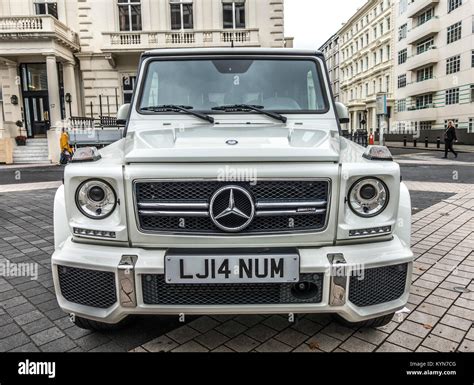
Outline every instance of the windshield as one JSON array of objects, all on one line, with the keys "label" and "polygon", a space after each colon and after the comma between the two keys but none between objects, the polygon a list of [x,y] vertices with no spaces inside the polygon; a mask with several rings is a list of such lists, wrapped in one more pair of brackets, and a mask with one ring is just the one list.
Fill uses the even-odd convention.
[{"label": "windshield", "polygon": [[289,60],[275,59],[230,59],[194,60],[166,60],[149,62],[138,106],[143,111],[153,112],[154,107],[166,105],[186,106],[195,110],[211,112],[213,108],[224,106],[245,104],[259,106],[265,109],[289,113],[294,112],[326,112],[327,106],[319,65],[316,61],[308,59]]}]

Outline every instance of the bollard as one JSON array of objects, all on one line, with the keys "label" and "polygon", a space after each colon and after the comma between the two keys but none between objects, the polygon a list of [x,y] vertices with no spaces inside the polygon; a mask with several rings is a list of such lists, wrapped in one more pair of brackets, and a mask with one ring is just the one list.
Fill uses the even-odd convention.
[{"label": "bollard", "polygon": [[438,137],[437,140],[437,148],[440,149],[441,145],[440,137]]},{"label": "bollard", "polygon": [[428,148],[428,137],[425,137],[425,147]]},{"label": "bollard", "polygon": [[414,147],[417,147],[417,139],[414,139]]},{"label": "bollard", "polygon": [[407,138],[405,135],[404,137],[403,144],[405,148],[407,145]]}]

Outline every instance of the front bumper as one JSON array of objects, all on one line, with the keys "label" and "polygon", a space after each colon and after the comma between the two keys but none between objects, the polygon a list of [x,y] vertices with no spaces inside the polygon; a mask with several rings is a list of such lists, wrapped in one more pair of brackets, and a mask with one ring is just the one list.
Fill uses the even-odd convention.
[{"label": "front bumper", "polygon": [[[300,248],[300,274],[320,273],[323,278],[321,287],[323,292],[318,303],[297,303],[248,305],[244,304],[234,305],[217,305],[213,304],[197,305],[150,305],[145,303],[142,288],[142,280],[145,275],[164,275],[164,260],[167,249],[148,249],[91,245],[75,243],[70,239],[63,243],[52,255],[52,269],[55,289],[59,305],[65,312],[107,323],[117,323],[130,314],[158,314],[165,315],[188,314],[241,314],[336,313],[351,322],[357,322],[391,313],[404,307],[408,299],[411,280],[413,253],[395,236],[392,240],[380,242],[353,245]],[[357,305],[350,300],[350,271],[354,269],[374,269],[396,265],[404,265],[406,269],[400,292],[396,299],[372,305]],[[96,307],[93,302],[86,305],[68,301],[61,291],[60,270],[69,268],[108,272],[113,286],[115,280],[115,301],[106,307]],[[124,296],[118,279],[123,276],[123,266],[119,267],[125,256],[133,256],[134,265],[128,273],[133,274],[134,290],[132,303],[127,300],[130,296]],[[335,279],[332,255],[343,256],[346,275]],[[374,293],[391,282],[384,282],[383,278],[376,278]],[[81,279],[73,281],[73,291],[81,291]]]}]

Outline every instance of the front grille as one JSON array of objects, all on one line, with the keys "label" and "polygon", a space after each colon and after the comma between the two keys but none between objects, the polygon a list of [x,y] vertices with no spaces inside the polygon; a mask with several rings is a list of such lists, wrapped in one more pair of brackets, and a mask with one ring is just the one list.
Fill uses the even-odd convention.
[{"label": "front grille", "polygon": [[375,305],[395,300],[401,297],[405,290],[408,264],[401,264],[399,265],[394,265],[377,268],[366,269],[364,272],[364,278],[360,279],[356,276],[350,276],[349,297],[350,302],[360,307]]},{"label": "front grille", "polygon": [[84,269],[62,266],[58,266],[58,270],[59,282],[62,296],[68,301],[79,304],[99,308],[108,308],[117,302],[115,279],[115,274],[111,272],[100,271]]},{"label": "front grille", "polygon": [[[327,221],[329,205],[330,185],[328,180],[260,181],[255,184],[248,182],[192,181],[161,182],[141,181],[134,184],[139,229],[146,232],[204,234],[221,235],[229,233],[216,226],[209,214],[211,199],[218,190],[227,186],[239,186],[246,190],[251,196],[255,205],[255,216],[252,222],[245,228],[238,233],[243,234],[250,234],[320,231],[324,229]],[[239,217],[229,217],[228,222],[231,226],[240,221],[245,222]],[[224,201],[219,203],[218,210],[225,210]]]},{"label": "front grille", "polygon": [[219,284],[166,284],[164,275],[142,275],[142,286],[144,303],[150,305],[252,305],[275,304],[320,303],[322,299],[323,273],[317,273],[313,274],[301,274],[300,281],[310,282],[314,284],[315,289],[310,296],[303,298],[298,298],[293,295],[292,289],[295,284],[289,283]]}]

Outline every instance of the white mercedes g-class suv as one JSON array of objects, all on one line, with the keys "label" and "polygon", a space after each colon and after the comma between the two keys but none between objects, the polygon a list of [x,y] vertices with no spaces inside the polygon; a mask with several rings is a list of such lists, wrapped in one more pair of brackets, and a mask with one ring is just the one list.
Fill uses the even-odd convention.
[{"label": "white mercedes g-class suv", "polygon": [[228,49],[155,50],[142,54],[132,103],[121,107],[117,118],[125,123],[124,138],[98,152],[95,148],[79,148],[65,170],[64,183],[57,191],[54,204],[55,249],[51,264],[59,306],[82,328],[105,329],[120,326],[132,315],[266,314],[331,313],[343,322],[365,326],[384,326],[408,302],[413,256],[410,247],[411,198],[387,147],[377,146],[362,147],[342,137],[340,123],[348,123],[348,109],[333,100],[323,55],[319,52],[281,49]]}]

